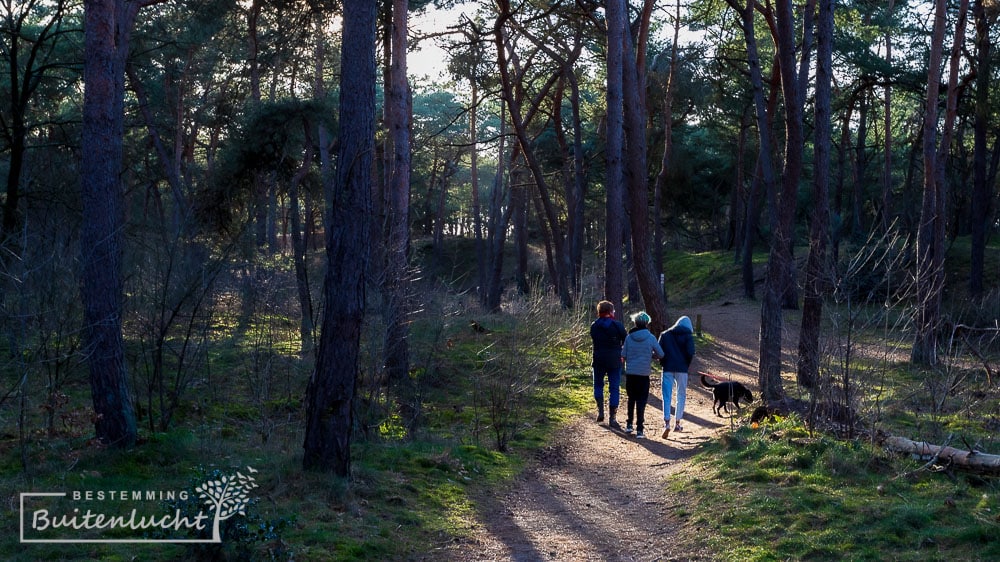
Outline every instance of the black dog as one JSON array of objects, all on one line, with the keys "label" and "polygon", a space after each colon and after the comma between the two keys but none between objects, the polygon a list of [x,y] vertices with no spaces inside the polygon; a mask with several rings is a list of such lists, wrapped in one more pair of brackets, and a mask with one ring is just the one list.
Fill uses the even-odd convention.
[{"label": "black dog", "polygon": [[749,406],[754,400],[752,393],[742,384],[736,381],[724,382],[712,382],[706,374],[701,373],[701,381],[704,386],[712,389],[714,398],[713,410],[719,417],[723,417],[720,410],[724,408],[729,412],[728,403],[732,402],[735,406],[738,413],[740,410],[740,400],[744,399]]}]

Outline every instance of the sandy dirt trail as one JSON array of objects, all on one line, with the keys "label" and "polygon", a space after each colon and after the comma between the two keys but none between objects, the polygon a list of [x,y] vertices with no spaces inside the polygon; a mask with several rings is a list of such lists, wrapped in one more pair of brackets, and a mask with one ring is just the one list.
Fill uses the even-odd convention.
[{"label": "sandy dirt trail", "polygon": [[[711,560],[697,545],[701,531],[688,521],[686,509],[665,490],[668,479],[697,477],[689,460],[699,445],[730,429],[730,420],[713,414],[711,392],[702,386],[695,373],[702,371],[744,382],[758,398],[756,379],[756,351],[760,315],[758,305],[750,302],[725,302],[677,311],[694,319],[700,314],[703,328],[715,341],[698,349],[691,370],[683,432],[672,431],[666,441],[660,438],[664,426],[659,373],[654,373],[646,416],[646,440],[610,430],[606,423],[597,424],[590,413],[562,431],[552,445],[540,452],[536,461],[511,487],[479,497],[477,519],[469,522],[473,537],[447,545],[431,554],[428,559],[474,561],[499,560],[531,561],[542,560],[603,561]],[[618,419],[624,427],[625,394],[623,390]],[[750,412],[747,408],[732,422],[744,424]]]}]

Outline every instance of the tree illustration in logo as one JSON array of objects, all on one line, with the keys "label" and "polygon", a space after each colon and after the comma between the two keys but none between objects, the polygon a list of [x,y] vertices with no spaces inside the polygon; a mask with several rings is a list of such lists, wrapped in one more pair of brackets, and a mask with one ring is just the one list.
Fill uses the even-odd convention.
[{"label": "tree illustration in logo", "polygon": [[[238,472],[234,475],[224,476],[214,480],[210,480],[195,488],[200,498],[205,499],[204,504],[213,507],[215,511],[213,529],[212,542],[221,543],[220,526],[221,522],[237,514],[245,515],[245,509],[250,501],[249,491],[255,489],[258,485],[253,477]],[[248,471],[252,473],[258,472],[248,465]]]}]

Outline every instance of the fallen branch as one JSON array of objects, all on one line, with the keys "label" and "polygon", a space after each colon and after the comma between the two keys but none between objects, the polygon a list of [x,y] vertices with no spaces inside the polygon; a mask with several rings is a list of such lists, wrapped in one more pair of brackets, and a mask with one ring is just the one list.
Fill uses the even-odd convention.
[{"label": "fallen branch", "polygon": [[908,454],[921,461],[928,461],[928,464],[947,463],[950,467],[969,472],[994,476],[1000,476],[1000,455],[987,454],[973,449],[963,450],[946,445],[942,446],[911,440],[903,437],[891,436],[884,440],[885,447],[891,451],[903,454]]}]

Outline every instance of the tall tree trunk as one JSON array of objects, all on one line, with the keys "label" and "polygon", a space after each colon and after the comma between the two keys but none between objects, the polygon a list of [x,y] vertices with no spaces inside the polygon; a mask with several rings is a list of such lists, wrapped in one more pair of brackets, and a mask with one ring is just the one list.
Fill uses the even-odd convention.
[{"label": "tall tree trunk", "polygon": [[738,5],[736,0],[726,0],[740,15],[740,22],[743,29],[747,52],[749,73],[752,86],[758,136],[758,144],[759,150],[756,165],[756,171],[747,205],[747,216],[745,227],[742,269],[745,295],[749,298],[754,298],[754,284],[752,260],[752,251],[755,238],[759,204],[762,191],[770,192],[776,181],[775,171],[772,165],[771,154],[773,143],[771,135],[771,121],[768,105],[765,101],[762,71],[754,26],[754,0],[748,0],[745,6]]},{"label": "tall tree trunk", "polygon": [[616,310],[621,311],[624,288],[624,277],[622,267],[622,251],[624,239],[624,169],[623,165],[624,141],[623,71],[624,57],[624,36],[627,26],[626,4],[621,0],[606,0],[607,37],[607,74],[606,101],[607,111],[606,176],[605,273],[604,298],[614,304]]},{"label": "tall tree trunk", "polygon": [[[321,184],[323,188],[323,201],[331,201],[333,197],[333,185],[331,167],[332,163],[330,154],[332,143],[329,137],[329,132],[324,124],[320,123],[317,127],[317,137]],[[325,87],[323,82],[325,53],[326,45],[323,30],[326,22],[321,14],[316,14],[313,19],[314,29],[314,34],[317,38],[317,47],[313,87],[314,99],[318,101],[325,97]],[[328,223],[329,213],[323,212],[321,218],[325,231],[331,227]],[[313,216],[309,215],[306,226],[307,235],[312,230]],[[306,206],[311,211],[311,205]]]},{"label": "tall tree trunk", "polygon": [[844,111],[841,121],[841,130],[840,141],[837,145],[837,155],[838,159],[836,183],[833,194],[833,216],[838,217],[840,226],[832,234],[832,262],[837,264],[839,257],[839,245],[846,229],[843,217],[843,203],[846,180],[851,161],[849,158],[852,121],[856,96],[851,96]]},{"label": "tall tree trunk", "polygon": [[485,303],[488,288],[486,243],[484,239],[478,165],[478,107],[479,103],[478,84],[475,77],[470,77],[471,99],[469,117],[470,169],[471,191],[471,200],[477,271],[477,295],[481,303]]},{"label": "tall tree trunk", "polygon": [[[668,327],[667,308],[664,292],[659,280],[659,273],[654,269],[649,226],[649,193],[647,160],[646,113],[641,78],[643,74],[638,67],[644,59],[644,54],[640,52],[631,58],[633,47],[630,35],[626,32],[623,61],[623,91],[625,127],[627,198],[628,203],[633,265],[645,308],[652,318],[651,329],[655,332]],[[639,45],[645,45],[645,38],[640,37]]]},{"label": "tall tree trunk", "polygon": [[500,310],[503,287],[502,277],[504,248],[512,211],[511,190],[505,188],[505,182],[512,158],[506,147],[507,122],[504,103],[501,99],[499,120],[500,124],[497,158],[498,163],[490,199],[489,232],[489,278],[486,308],[494,313]]},{"label": "tall tree trunk", "polygon": [[[884,90],[883,115],[884,142],[883,147],[884,155],[882,179],[881,216],[882,231],[887,231],[892,223],[894,215],[892,196],[892,152],[893,148],[892,137],[892,85],[890,79],[886,75]],[[886,62],[887,68],[891,68],[893,63],[892,58],[892,34],[891,17],[894,7],[895,0],[888,0],[886,11],[888,18],[885,36]]]},{"label": "tall tree trunk", "polygon": [[[264,4],[263,0],[252,0],[247,15],[247,61],[249,69],[250,100],[254,110],[259,109],[262,99],[259,54],[260,47],[259,30],[259,22]],[[253,233],[257,248],[263,248],[267,247],[268,206],[269,202],[269,184],[265,171],[258,170],[253,172],[252,185],[252,207],[254,228]]]},{"label": "tall tree trunk", "polygon": [[800,48],[799,68],[797,76],[798,96],[800,103],[804,104],[807,94],[811,54],[814,41],[814,33],[816,9],[817,0],[807,0],[803,8],[802,33],[802,40]]},{"label": "tall tree trunk", "polygon": [[[563,293],[567,299],[562,303],[564,307],[569,308],[573,306],[573,296],[576,290],[575,272],[572,252],[574,247],[575,226],[578,221],[577,215],[583,215],[582,198],[578,197],[578,186],[581,177],[576,173],[577,160],[572,154],[566,135],[562,110],[565,85],[570,82],[569,77],[573,72],[572,68],[564,68],[564,77],[560,81],[555,91],[552,104],[552,121],[563,164],[562,174],[566,207],[566,236],[563,244],[564,250],[562,254],[554,257],[559,263],[557,267],[565,274],[566,291]],[[571,123],[571,127],[576,128],[575,124]]]},{"label": "tall tree trunk", "polygon": [[[859,93],[858,124],[857,137],[855,147],[855,162],[853,170],[853,186],[851,204],[851,218],[849,231],[852,236],[863,237],[865,232],[862,217],[863,202],[866,183],[865,176],[868,163],[868,154],[867,147],[868,143],[869,99],[867,88],[863,88]],[[868,82],[868,78],[862,76],[862,81]]]},{"label": "tall tree trunk", "polygon": [[681,25],[680,11],[681,7],[681,1],[677,0],[673,20],[673,36],[671,46],[671,57],[663,106],[664,120],[664,144],[660,164],[660,169],[655,180],[654,188],[653,225],[653,239],[654,267],[657,272],[661,274],[665,273],[664,262],[664,252],[662,214],[663,201],[665,196],[666,184],[671,162],[673,141],[672,143],[673,100],[676,88],[678,61],[679,34]]},{"label": "tall tree trunk", "polygon": [[[937,330],[940,319],[940,308],[943,274],[939,269],[943,264],[944,245],[943,240],[945,209],[943,176],[938,173],[939,160],[948,149],[945,138],[938,150],[937,143],[938,104],[940,91],[942,54],[944,42],[947,8],[946,0],[936,0],[929,66],[927,101],[923,130],[924,179],[920,221],[917,238],[917,268],[915,281],[917,289],[917,314],[915,339],[911,354],[911,360],[918,364],[933,365],[937,364]],[[964,33],[964,23],[961,19],[956,29],[955,45],[953,49],[953,60],[957,65],[957,50],[960,45],[960,31]],[[949,112],[951,105],[951,83],[949,83],[948,102]],[[946,124],[943,136],[950,137]],[[967,6],[967,0],[962,0],[962,5]]]},{"label": "tall tree trunk", "polygon": [[289,190],[289,215],[297,293],[301,312],[299,327],[300,331],[300,356],[306,358],[314,352],[314,337],[313,310],[306,257],[307,251],[307,239],[303,236],[300,206],[300,198],[299,187],[312,167],[314,157],[312,125],[307,119],[303,121],[304,129],[305,149],[302,164],[290,181]]},{"label": "tall tree trunk", "polygon": [[515,267],[514,276],[519,295],[529,293],[528,272],[528,236],[527,227],[529,211],[528,202],[528,195],[524,180],[524,170],[515,164],[511,172],[511,199],[512,219],[515,254]]},{"label": "tall tree trunk", "polygon": [[[143,84],[130,64],[126,64],[126,73],[130,85],[139,105],[139,109],[144,121],[155,151],[159,159],[173,199],[173,228],[175,233],[179,234],[182,228],[189,227],[188,223],[192,210],[184,193],[184,188],[181,175],[181,148],[183,140],[175,135],[174,142],[174,149],[172,155],[167,149],[160,134],[149,106],[148,94]],[[175,127],[179,132],[184,128],[179,116],[183,102],[183,97],[178,95],[177,106],[178,119],[175,123]]]},{"label": "tall tree trunk", "polygon": [[581,281],[581,274],[585,227],[585,217],[587,184],[584,166],[583,130],[580,109],[580,89],[574,69],[570,68],[568,72],[571,88],[571,105],[573,129],[573,180],[571,188],[571,193],[568,198],[569,232],[568,254],[570,259],[570,280],[574,294],[579,294]]},{"label": "tall tree trunk", "polygon": [[[795,22],[792,0],[781,0],[776,3],[777,31],[776,42],[785,112],[786,137],[784,163],[782,174],[782,192],[778,203],[779,227],[778,241],[786,247],[780,250],[777,255],[782,276],[780,294],[782,308],[798,310],[798,290],[796,277],[796,264],[794,260],[794,226],[798,189],[803,167],[804,137],[803,116],[805,99],[801,94],[806,90],[798,85],[799,76],[795,68]],[[804,52],[802,56],[808,58],[808,53]]]},{"label": "tall tree trunk", "polygon": [[809,254],[807,259],[802,317],[798,350],[797,381],[804,388],[814,388],[818,376],[819,360],[819,338],[822,319],[823,297],[826,290],[829,270],[827,255],[829,232],[829,183],[831,132],[832,51],[833,31],[833,0],[820,0],[817,40],[817,63],[815,121],[815,162],[813,208]]},{"label": "tall tree trunk", "polygon": [[797,78],[794,64],[795,58],[794,23],[791,0],[779,0],[776,4],[776,19],[775,34],[785,108],[786,141],[781,193],[778,202],[777,227],[773,233],[761,309],[761,327],[759,375],[762,395],[766,401],[775,401],[784,398],[781,377],[781,356],[783,321],[781,310],[788,302],[794,291],[792,252],[797,191],[802,165],[803,138],[801,113],[802,107],[798,98]]},{"label": "tall tree trunk", "polygon": [[[300,197],[299,188],[315,159],[313,125],[307,118],[304,122],[304,136],[306,147],[302,166],[299,172],[292,180],[289,191],[291,232],[293,251],[293,262],[296,275],[297,291],[301,313],[300,323],[301,357],[305,358],[315,353],[315,322],[312,298],[309,280],[307,256],[312,227],[312,211],[311,199],[307,193],[303,199],[304,222],[300,217]],[[315,57],[312,83],[313,99],[317,101],[324,97],[323,75],[325,50],[325,41],[323,33],[316,33]],[[315,129],[319,135],[319,144],[321,177],[326,178],[327,157],[325,143],[325,128],[321,125]],[[317,15],[313,18],[317,31],[323,25],[322,18]]]},{"label": "tall tree trunk", "polygon": [[991,56],[992,46],[990,35],[990,24],[984,4],[985,0],[975,0],[974,9],[976,32],[976,55],[977,77],[975,103],[974,148],[973,160],[974,174],[972,201],[970,293],[974,296],[982,295],[984,287],[983,283],[987,222],[990,216],[993,198],[991,197],[988,179],[987,161],[988,157],[987,132],[990,114],[990,84],[992,72]]},{"label": "tall tree trunk", "polygon": [[736,158],[736,163],[734,171],[733,186],[731,194],[729,229],[729,237],[726,243],[728,250],[734,251],[734,263],[738,263],[743,244],[744,234],[746,233],[745,222],[748,218],[746,214],[750,190],[746,184],[745,156],[749,131],[752,119],[749,106],[746,107],[741,116],[737,141]]},{"label": "tall tree trunk", "polygon": [[124,236],[124,192],[122,184],[123,158],[125,71],[131,34],[141,3],[122,0],[86,0],[85,5],[85,25],[84,94],[82,136],[81,184],[84,221],[80,233],[81,263],[81,299],[84,306],[85,334],[97,438],[103,443],[119,447],[130,447],[135,443],[137,435],[136,421],[128,384],[122,329],[123,291],[122,267]]},{"label": "tall tree trunk", "polygon": [[368,239],[371,210],[371,178],[375,131],[375,3],[368,0],[344,0],[339,112],[340,136],[336,173],[327,206],[329,215],[326,244],[327,268],[324,286],[324,302],[322,326],[316,368],[309,381],[306,397],[307,410],[303,465],[305,469],[329,471],[346,478],[350,471],[350,446],[353,417],[352,405],[357,374],[365,301],[365,273],[368,265],[370,249]]},{"label": "tall tree trunk", "polygon": [[935,164],[937,198],[939,202],[939,214],[935,223],[935,236],[934,269],[935,281],[934,286],[939,288],[934,306],[936,312],[935,333],[941,317],[941,304],[945,281],[946,228],[948,221],[947,204],[949,192],[946,170],[949,155],[952,149],[952,139],[955,133],[960,90],[963,86],[959,84],[959,75],[962,63],[962,55],[965,49],[965,37],[967,26],[970,0],[960,0],[954,34],[954,43],[950,52],[948,85],[945,105],[946,111],[942,126],[941,140],[938,149]]},{"label": "tall tree trunk", "polygon": [[386,214],[387,222],[385,246],[386,258],[382,289],[385,309],[385,367],[388,377],[396,391],[401,413],[408,428],[416,422],[420,410],[415,385],[409,374],[409,349],[408,344],[409,328],[408,269],[410,238],[409,231],[409,215],[411,156],[411,124],[412,112],[410,88],[407,77],[407,62],[408,0],[392,0],[392,16],[390,86],[387,90],[388,135],[392,138],[391,167],[386,199]]}]

